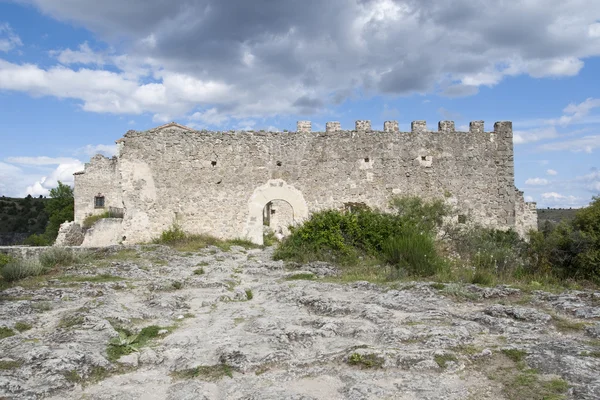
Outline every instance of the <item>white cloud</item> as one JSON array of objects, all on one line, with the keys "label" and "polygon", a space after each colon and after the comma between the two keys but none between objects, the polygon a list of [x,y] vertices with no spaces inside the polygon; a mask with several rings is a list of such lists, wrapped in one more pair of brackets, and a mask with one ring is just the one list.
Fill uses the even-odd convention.
[{"label": "white cloud", "polygon": [[51,51],[49,55],[56,56],[59,62],[66,65],[75,64],[85,64],[102,65],[106,64],[106,59],[102,54],[94,52],[89,46],[87,42],[85,42],[79,46],[79,50],[74,51],[70,49],[66,49],[61,51]]},{"label": "white cloud", "polygon": [[78,160],[72,158],[64,157],[51,157],[42,156],[38,157],[10,157],[6,159],[7,162],[15,164],[28,165],[52,165],[67,164],[75,162],[78,162]]},{"label": "white cloud", "polygon": [[576,152],[581,152],[592,153],[595,149],[600,147],[600,135],[591,135],[564,141],[544,144],[537,147],[538,150],[545,151],[564,151],[566,150]]},{"label": "white cloud", "polygon": [[230,119],[225,115],[221,113],[215,108],[212,108],[205,111],[200,112],[196,112],[187,118],[191,121],[197,121],[203,124],[209,125],[220,126]]},{"label": "white cloud", "polygon": [[535,177],[537,178],[530,178],[526,180],[525,184],[527,185],[542,186],[547,185],[550,183],[547,179],[539,178]]},{"label": "white cloud", "polygon": [[542,199],[545,200],[545,203],[554,207],[562,208],[573,207],[579,207],[584,205],[584,200],[579,197],[571,195],[565,195],[555,192],[547,192],[541,194]]},{"label": "white cloud", "polygon": [[117,154],[117,144],[108,145],[102,144],[96,145],[87,145],[77,150],[75,154],[84,154],[90,157],[92,157],[97,154],[101,154],[107,157],[111,157]]},{"label": "white cloud", "polygon": [[0,51],[4,52],[8,52],[18,46],[22,46],[22,42],[19,36],[15,34],[11,27],[8,23],[0,23]]},{"label": "white cloud", "polygon": [[46,197],[49,193],[49,190],[58,186],[58,180],[73,187],[74,181],[73,173],[84,170],[84,164],[78,160],[73,160],[72,162],[59,164],[47,177],[43,177],[26,188],[26,194],[30,194],[33,196],[45,195]]},{"label": "white cloud", "polygon": [[559,173],[557,171],[552,169],[548,169],[546,172],[546,174],[551,176],[555,176]]},{"label": "white cloud", "polygon": [[551,126],[547,126],[545,127],[538,128],[527,130],[515,130],[513,133],[513,143],[517,145],[518,144],[522,144],[539,141],[546,139],[554,138],[558,136],[558,132],[556,131],[555,127]]},{"label": "white cloud", "polygon": [[534,200],[535,199],[531,196],[525,196],[524,198],[526,202],[533,202]]}]

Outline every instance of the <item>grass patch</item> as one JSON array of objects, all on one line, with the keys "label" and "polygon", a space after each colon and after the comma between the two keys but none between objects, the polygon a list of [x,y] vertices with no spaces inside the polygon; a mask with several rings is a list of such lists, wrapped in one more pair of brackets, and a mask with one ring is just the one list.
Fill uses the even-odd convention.
[{"label": "grass patch", "polygon": [[171,287],[175,290],[179,290],[183,287],[183,283],[180,281],[174,281],[171,283]]},{"label": "grass patch", "polygon": [[299,274],[294,274],[287,277],[286,276],[286,280],[313,280],[315,279],[315,275],[311,273],[297,273]]},{"label": "grass patch", "polygon": [[16,322],[14,328],[20,332],[23,332],[32,329],[32,325],[22,322]]},{"label": "grass patch", "polygon": [[[107,355],[109,360],[113,362],[118,360],[120,357],[139,351],[139,349],[147,345],[152,340],[158,338],[163,337],[174,330],[174,327],[162,327],[154,325],[142,328],[138,334],[132,334],[129,330],[122,328],[117,329],[120,336],[112,338],[109,342],[107,349]],[[163,334],[159,333],[160,332],[166,330],[167,332]]]},{"label": "grass patch", "polygon": [[14,336],[15,334],[13,330],[7,327],[0,327],[0,340],[9,337]]},{"label": "grass patch", "polygon": [[246,296],[248,301],[253,299],[253,293],[251,289],[247,289],[245,290]]},{"label": "grass patch", "polygon": [[600,358],[600,351],[584,351],[579,354],[582,356],[587,357]]},{"label": "grass patch", "polygon": [[445,284],[436,282],[437,283],[432,283],[430,286],[435,289],[438,290],[443,290],[446,286]]},{"label": "grass patch", "polygon": [[440,368],[445,369],[447,365],[448,362],[453,362],[458,363],[458,360],[456,356],[452,354],[445,354],[441,355],[436,355],[434,356],[434,360],[438,365]]},{"label": "grass patch", "polygon": [[198,366],[194,368],[186,369],[179,371],[172,372],[171,376],[177,379],[192,379],[197,378],[208,381],[216,381],[221,379],[226,376],[232,379],[233,375],[233,368],[226,364],[218,364],[210,366]]},{"label": "grass patch", "polygon": [[85,320],[83,315],[75,314],[73,315],[67,315],[62,317],[57,326],[58,328],[69,329],[83,324]]},{"label": "grass patch", "polygon": [[105,212],[100,214],[90,215],[85,218],[82,223],[82,227],[87,229],[91,227],[98,221],[101,219],[110,218],[111,214],[107,211]]},{"label": "grass patch", "polygon": [[382,368],[384,363],[384,358],[380,357],[375,354],[367,354],[353,353],[348,357],[347,364],[354,366],[358,366],[364,369],[378,368]]},{"label": "grass patch", "polygon": [[205,272],[203,268],[198,268],[193,271],[194,275],[201,275],[205,274]]},{"label": "grass patch", "polygon": [[63,373],[63,375],[68,382],[76,384],[80,384],[83,382],[83,378],[78,374],[76,370],[71,370]]},{"label": "grass patch", "polygon": [[1,361],[0,359],[0,370],[10,370],[18,368],[24,363],[20,361]]},{"label": "grass patch", "polygon": [[59,247],[54,247],[40,254],[39,259],[40,262],[46,270],[58,267],[63,267],[72,265],[86,261],[89,255],[85,254],[76,253],[73,251],[65,248]]},{"label": "grass patch", "polygon": [[52,310],[52,306],[50,302],[46,302],[42,301],[43,302],[32,303],[31,306],[32,309],[37,312],[44,312]]},{"label": "grass patch", "polygon": [[261,246],[255,244],[245,239],[236,239],[222,240],[210,235],[202,234],[186,234],[177,224],[173,224],[168,230],[162,232],[160,236],[151,242],[155,244],[163,244],[182,252],[196,252],[210,246],[215,246],[219,248],[223,251],[229,251],[232,246],[240,246],[247,249],[252,248],[260,248]]},{"label": "grass patch", "polygon": [[584,330],[586,328],[587,324],[583,322],[575,321],[556,315],[552,315],[552,320],[554,325],[558,331],[566,333],[571,332],[576,332]]},{"label": "grass patch", "polygon": [[522,350],[514,349],[503,349],[502,352],[503,354],[513,361],[513,362],[518,363],[524,360],[528,353]]},{"label": "grass patch", "polygon": [[57,279],[63,282],[84,282],[101,283],[122,281],[126,279],[108,274],[100,274],[102,275],[88,276],[78,276],[68,275],[57,277]]}]

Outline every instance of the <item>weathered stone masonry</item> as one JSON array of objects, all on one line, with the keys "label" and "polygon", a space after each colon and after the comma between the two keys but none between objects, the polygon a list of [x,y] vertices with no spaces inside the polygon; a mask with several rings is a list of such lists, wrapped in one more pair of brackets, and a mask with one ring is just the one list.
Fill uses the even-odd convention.
[{"label": "weathered stone masonry", "polygon": [[299,222],[312,212],[330,208],[342,208],[346,202],[362,202],[372,207],[385,208],[393,195],[416,195],[426,198],[442,198],[457,206],[463,221],[501,228],[515,228],[522,234],[536,225],[535,204],[526,204],[514,185],[512,122],[496,122],[493,132],[484,132],[482,121],[471,122],[470,132],[456,132],[452,121],[441,121],[437,131],[428,131],[425,121],[414,121],[410,132],[399,132],[397,121],[386,121],[383,131],[372,131],[370,121],[357,121],[354,131],[342,131],[339,122],[326,123],[326,132],[312,132],[310,121],[300,121],[296,132],[218,132],[196,131],[174,123],[143,132],[129,131],[118,141],[120,154],[112,159],[96,156],[75,179],[75,220],[80,223],[89,213],[99,212],[94,206],[94,195],[104,193],[106,204],[125,209],[121,235],[126,243],[149,241],[176,222],[189,233],[208,233],[223,238],[245,237],[262,244],[264,206],[272,200],[283,200],[291,205],[294,221]]}]

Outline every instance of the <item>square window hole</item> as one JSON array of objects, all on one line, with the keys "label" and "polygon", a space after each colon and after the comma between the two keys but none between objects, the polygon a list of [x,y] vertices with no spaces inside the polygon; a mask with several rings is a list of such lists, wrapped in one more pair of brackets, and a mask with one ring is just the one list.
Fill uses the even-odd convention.
[{"label": "square window hole", "polygon": [[428,160],[427,159],[427,157],[425,156],[421,156],[421,160],[424,161]]},{"label": "square window hole", "polygon": [[369,161],[370,163],[370,159],[371,158],[368,157],[364,158],[364,162],[368,163]]},{"label": "square window hole", "polygon": [[211,161],[211,164],[214,168],[217,164],[217,161]]}]

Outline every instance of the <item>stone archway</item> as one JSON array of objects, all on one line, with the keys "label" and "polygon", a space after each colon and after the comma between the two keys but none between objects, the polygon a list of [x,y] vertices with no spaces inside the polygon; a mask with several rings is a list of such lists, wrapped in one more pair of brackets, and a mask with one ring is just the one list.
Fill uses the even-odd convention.
[{"label": "stone archway", "polygon": [[289,204],[293,211],[293,223],[297,224],[308,218],[308,207],[304,198],[301,192],[281,179],[269,180],[266,184],[255,189],[248,202],[249,211],[245,235],[249,240],[257,244],[263,244],[263,212],[266,205],[270,202],[276,200],[280,200]]}]

